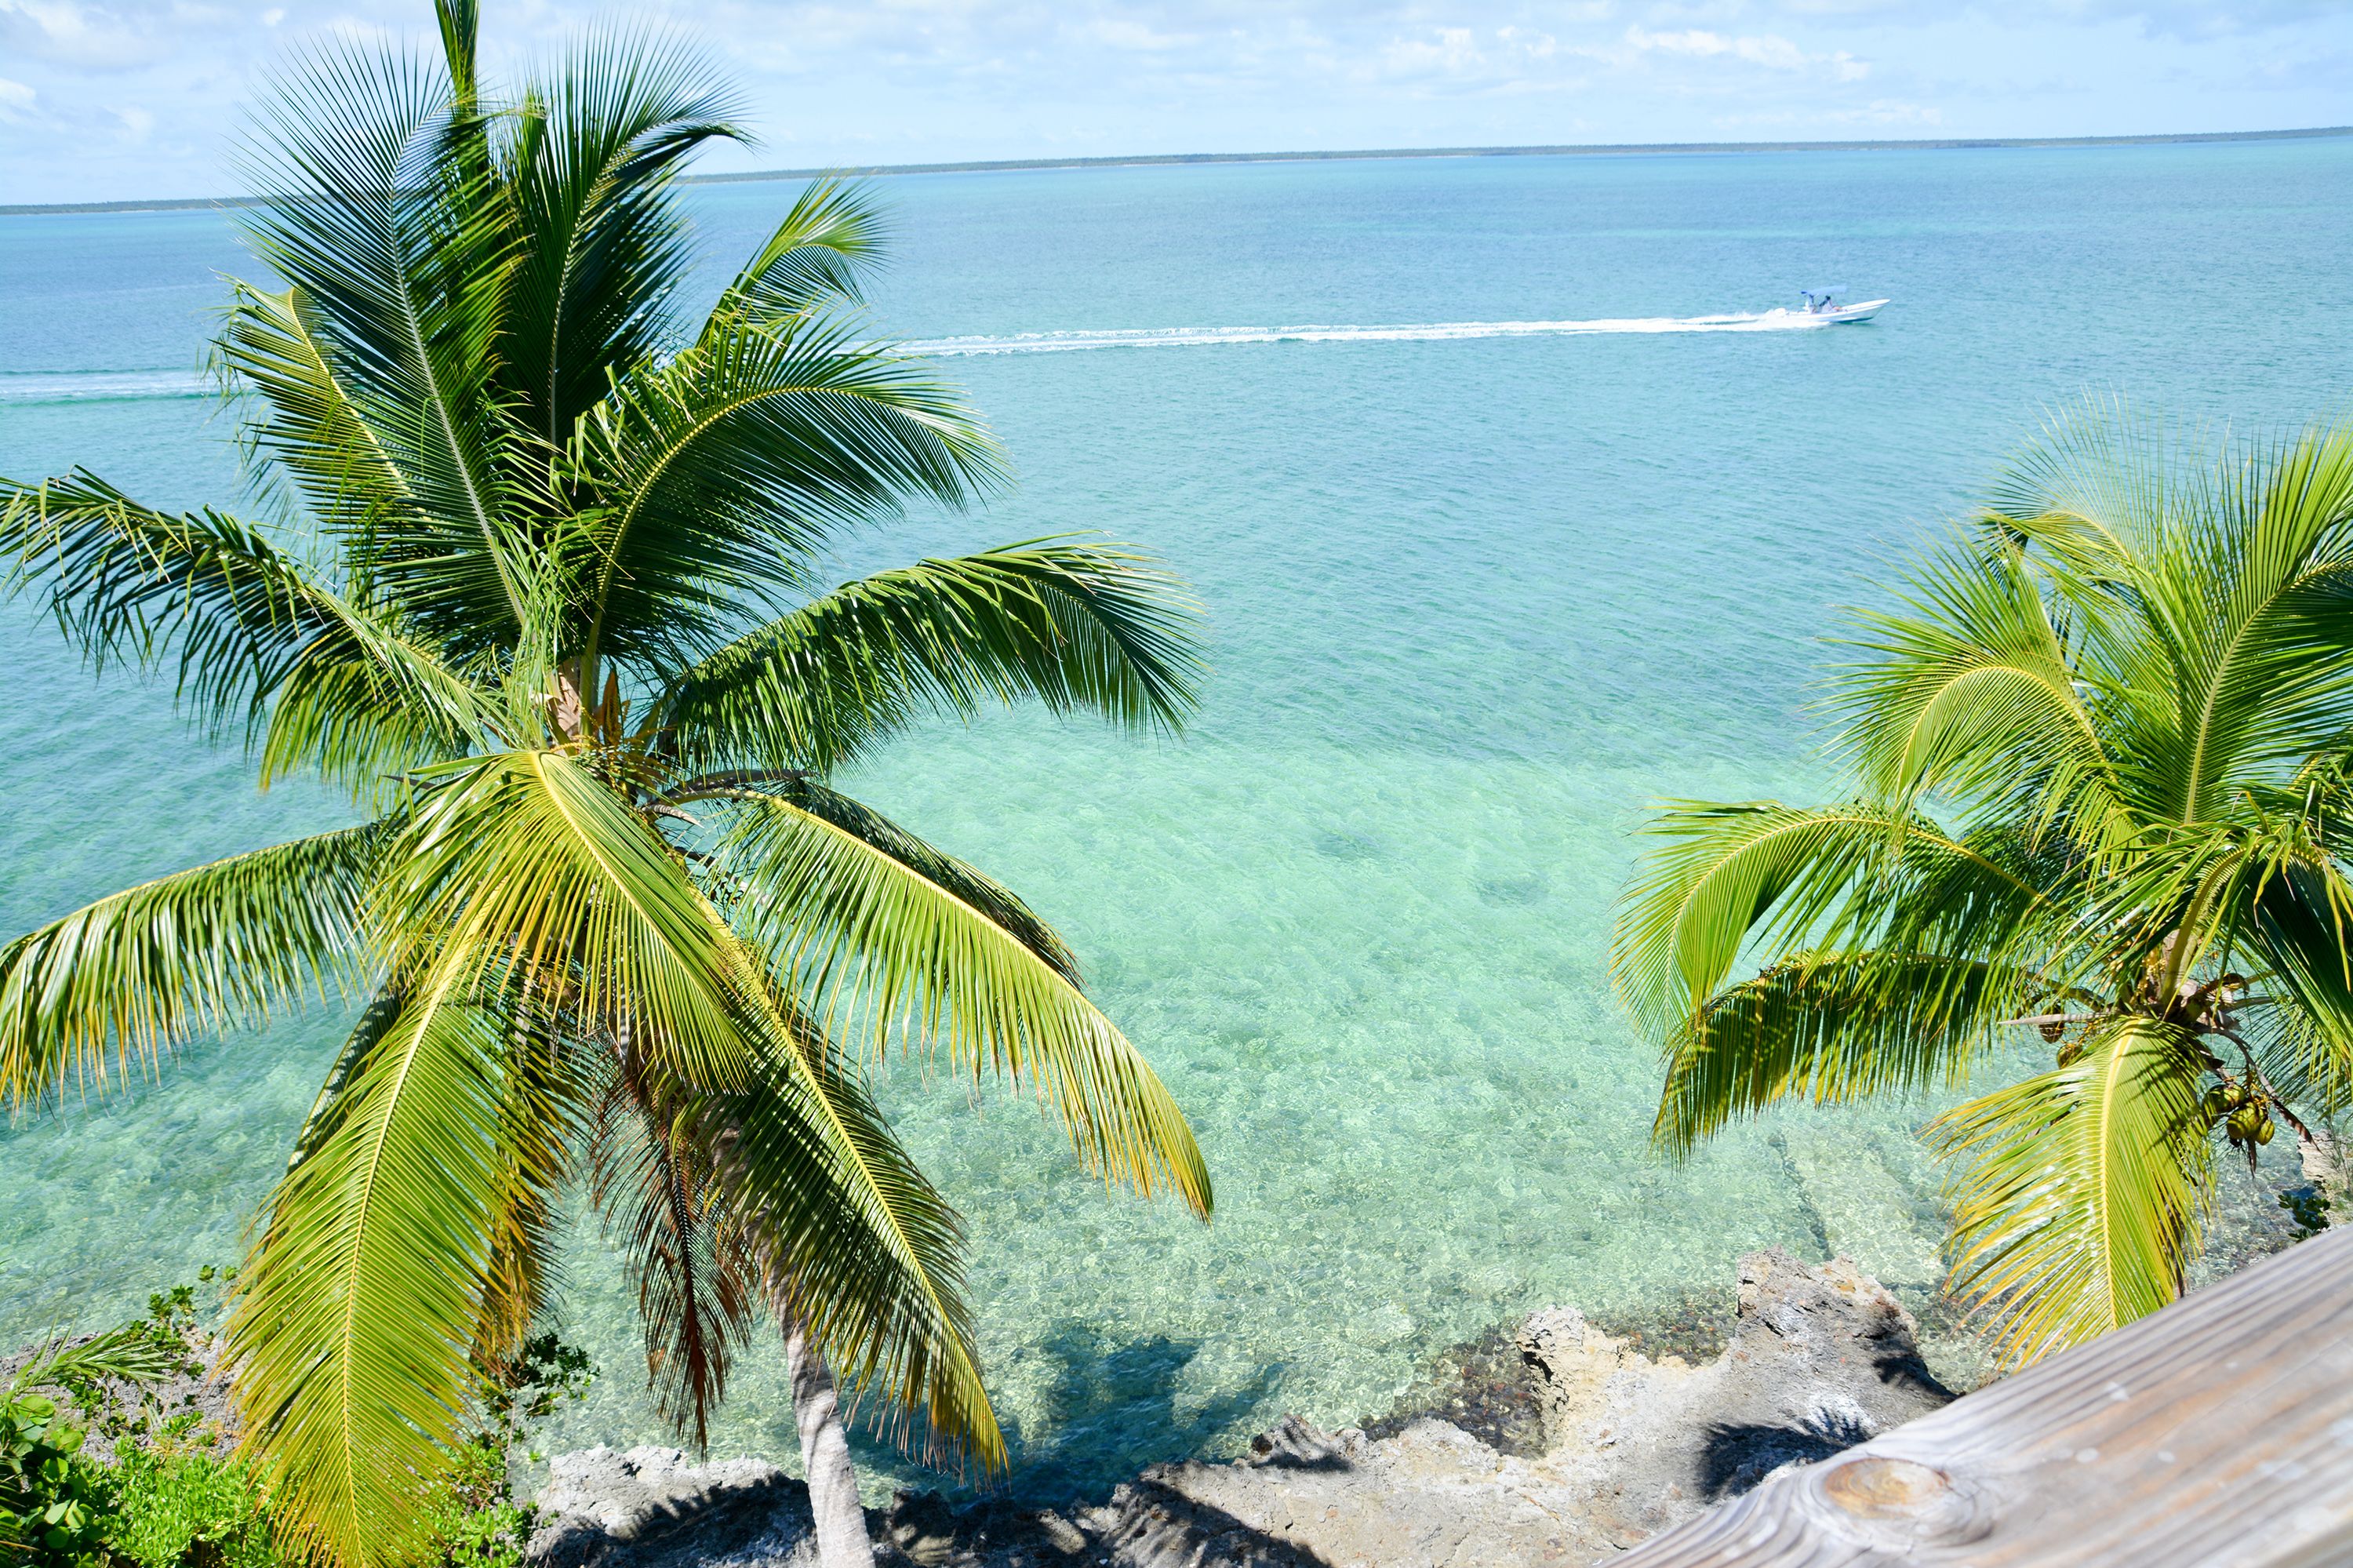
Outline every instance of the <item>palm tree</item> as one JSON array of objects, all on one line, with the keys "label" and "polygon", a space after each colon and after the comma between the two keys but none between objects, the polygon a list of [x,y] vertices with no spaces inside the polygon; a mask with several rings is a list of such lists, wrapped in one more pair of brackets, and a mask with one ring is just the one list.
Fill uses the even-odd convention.
[{"label": "palm tree", "polygon": [[1977,521],[1910,569],[1895,608],[1861,618],[1858,662],[1838,672],[1831,693],[1851,793],[1830,806],[1675,801],[1649,825],[1657,838],[1621,902],[1612,963],[1623,997],[1667,1059],[1655,1139],[1679,1155],[1738,1115],[1800,1096],[1826,1104],[1958,1082],[2030,1029],[2056,1050],[2052,1065],[1955,1107],[1929,1124],[1931,1141],[1955,1162],[1951,1255],[1958,1292],[1992,1311],[2000,1354],[2015,1365],[2135,1319],[2179,1296],[2213,1195],[2217,1132],[2250,1159],[2283,1122],[2316,1153],[2323,1138],[2297,1112],[2334,1112],[2353,1090],[2353,428],[2311,428],[2290,439],[2200,451],[2115,409],[2063,420],[2009,472]]},{"label": "palm tree", "polygon": [[785,1337],[831,1562],[866,1552],[830,1372],[871,1392],[894,1436],[927,1454],[1002,1462],[960,1290],[958,1218],[891,1135],[862,1075],[882,1052],[920,1045],[969,1080],[994,1072],[1050,1100],[1092,1169],[1208,1214],[1212,1190],[1185,1118],[1146,1064],[1081,991],[1071,953],[1009,890],[833,788],[828,780],[919,718],[1021,699],[1173,729],[1193,701],[1192,611],[1166,576],[1125,548],[1049,539],[821,586],[822,551],[910,499],[961,505],[997,477],[997,450],[958,397],[859,330],[859,288],[881,238],[871,201],[832,184],[811,187],[700,320],[681,316],[691,251],[674,179],[702,143],[741,134],[705,61],[659,39],[611,36],[576,48],[554,77],[501,101],[477,85],[472,0],[439,0],[443,58],[331,44],[295,62],[259,112],[247,234],[283,289],[238,283],[217,341],[262,498],[293,526],[148,508],[87,471],[0,492],[0,556],[90,657],[169,670],[185,704],[218,733],[240,729],[263,779],[308,771],[351,790],[364,823],[164,875],[65,916],[0,949],[0,1093],[20,1108],[334,990],[366,1001],[258,1224],[227,1328],[244,1420],[295,1543],[351,1565],[414,1553],[419,1492],[443,1467],[480,1377],[510,1358],[549,1295],[560,1202],[585,1191],[629,1245],[659,1407],[698,1443],[748,1337],[764,1321]]}]

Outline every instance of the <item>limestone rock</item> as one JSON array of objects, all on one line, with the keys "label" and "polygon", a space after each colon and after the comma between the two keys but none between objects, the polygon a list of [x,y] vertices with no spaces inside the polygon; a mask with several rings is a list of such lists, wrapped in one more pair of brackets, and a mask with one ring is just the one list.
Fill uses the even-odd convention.
[{"label": "limestone rock", "polygon": [[[939,1498],[906,1496],[869,1522],[882,1561],[927,1568],[1039,1568],[1084,1563],[1117,1568],[1438,1568],[1595,1563],[1753,1485],[1781,1466],[1827,1456],[1948,1401],[1918,1357],[1915,1322],[1892,1295],[1841,1259],[1817,1270],[1773,1250],[1741,1259],[1738,1319],[1724,1354],[1704,1365],[1642,1356],[1569,1308],[1535,1314],[1519,1332],[1519,1350],[1539,1394],[1547,1444],[1540,1456],[1505,1455],[1447,1422],[1422,1419],[1377,1440],[1355,1428],[1327,1433],[1292,1416],[1237,1462],[1155,1466],[1096,1506],[1066,1516],[996,1500],[954,1505]],[[815,1568],[804,1489],[773,1467],[748,1460],[695,1469],[673,1449],[596,1450],[558,1458],[532,1554],[538,1568]]]},{"label": "limestone rock", "polygon": [[1817,1270],[1773,1250],[1742,1259],[1737,1324],[1724,1355],[1704,1366],[1643,1357],[1567,1308],[1537,1314],[1522,1329],[1520,1346],[1543,1398],[1547,1451],[1533,1459],[1504,1456],[1444,1422],[1422,1421],[1377,1442],[1352,1430],[1331,1435],[1292,1418],[1237,1464],[1160,1466],[1122,1489],[1087,1522],[1100,1531],[1119,1568],[1293,1568],[1293,1564],[1410,1564],[1417,1568],[1468,1568],[1482,1563],[1586,1563],[1606,1557],[1751,1486],[1782,1465],[1822,1457],[1950,1400],[1917,1357],[1914,1321],[1889,1293],[1841,1259]]},{"label": "limestone rock", "polygon": [[534,1568],[685,1568],[689,1563],[743,1568],[801,1568],[817,1561],[805,1486],[765,1460],[735,1458],[696,1467],[677,1448],[640,1447],[619,1453],[602,1445],[586,1451],[558,1456],[552,1463],[551,1481],[539,1499],[540,1520],[526,1552]]}]

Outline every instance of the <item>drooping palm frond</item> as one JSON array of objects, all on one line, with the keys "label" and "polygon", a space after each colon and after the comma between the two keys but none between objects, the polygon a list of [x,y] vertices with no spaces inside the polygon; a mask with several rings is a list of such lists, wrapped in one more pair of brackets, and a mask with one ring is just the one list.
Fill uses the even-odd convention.
[{"label": "drooping palm frond", "polygon": [[307,768],[366,793],[403,766],[468,748],[491,722],[474,688],[392,620],[351,603],[247,524],[217,513],[166,514],[141,505],[84,471],[66,478],[16,489],[0,518],[0,558],[9,561],[8,590],[42,592],[62,630],[100,666],[117,659],[174,668],[182,700],[218,728],[241,719],[260,742],[264,780]]},{"label": "drooping palm frond", "polygon": [[1005,1443],[982,1383],[962,1292],[961,1223],[897,1141],[850,1065],[811,1021],[778,994],[774,1015],[794,1041],[787,1056],[768,1058],[754,1081],[733,1092],[702,1097],[690,1112],[702,1158],[713,1176],[727,1224],[754,1266],[773,1315],[799,1324],[839,1374],[879,1401],[884,1431],[929,1458],[967,1455],[990,1470],[1004,1465]]},{"label": "drooping palm frond", "polygon": [[591,1116],[589,1144],[591,1196],[611,1232],[617,1232],[634,1277],[648,1350],[648,1372],[659,1414],[702,1451],[708,1449],[710,1416],[723,1397],[732,1364],[760,1309],[736,1238],[717,1209],[707,1161],[693,1142],[685,1103],[644,1068],[632,1044],[616,1043]]},{"label": "drooping palm frond", "polygon": [[1997,1025],[2029,1010],[2047,991],[2047,979],[2031,969],[1947,956],[1879,950],[1855,955],[1793,954],[1754,978],[1712,994],[1694,1024],[1672,1044],[1652,1138],[1662,1150],[1680,1157],[1737,1117],[1755,1114],[1792,1097],[1831,1106],[1890,1093],[1959,1083],[1997,1038]]},{"label": "drooping palm frond", "polygon": [[720,800],[773,796],[807,812],[892,859],[999,926],[1064,980],[1075,986],[1080,982],[1077,959],[1057,932],[1012,891],[973,866],[928,843],[863,803],[804,777],[707,776],[681,786],[675,800]]},{"label": "drooping palm frond", "polygon": [[111,1075],[129,1078],[133,1057],[153,1067],[160,1053],[197,1033],[255,1024],[310,994],[343,990],[356,981],[360,910],[386,835],[374,824],[317,836],[210,863],[117,893],[43,926],[0,948],[0,1097],[19,1107],[63,1091],[69,1077],[103,1086]]},{"label": "drooping palm frond", "polygon": [[2194,1044],[2181,1028],[2125,1016],[2087,1036],[2075,1061],[1963,1105],[1930,1124],[1930,1140],[1962,1167],[1951,1194],[1956,1213],[1953,1249],[1957,1293],[1993,1313],[1999,1353],[2013,1366],[2096,1336],[2163,1307],[2179,1294],[2202,1224],[2211,1134],[2200,1105],[2200,1067]]},{"label": "drooping palm frond", "polygon": [[561,751],[513,752],[448,766],[392,845],[371,918],[401,947],[436,947],[467,968],[469,991],[509,988],[537,973],[569,985],[565,1005],[580,1028],[629,1033],[681,1083],[715,1089],[733,1086],[747,1070],[745,1036],[759,1037],[765,986],[755,963],[687,875],[681,859],[607,784]]},{"label": "drooping palm frond", "polygon": [[941,1052],[969,1078],[992,1070],[1017,1083],[1027,1081],[1059,1111],[1075,1148],[1089,1167],[1149,1193],[1170,1185],[1202,1216],[1212,1207],[1210,1182],[1192,1133],[1165,1086],[1122,1034],[1068,979],[1012,931],[897,857],[786,799],[745,793],[738,797],[723,853],[729,868],[753,889],[734,920],[768,956],[785,990],[808,1001],[818,1029],[829,1039],[862,1038],[879,1052],[900,1041]]},{"label": "drooping palm frond", "polygon": [[461,1000],[459,966],[446,962],[417,977],[395,1020],[339,1099],[331,1131],[280,1181],[238,1279],[228,1329],[239,1413],[271,1491],[275,1517],[292,1547],[359,1567],[407,1562],[420,1547],[418,1489],[444,1467],[474,1391],[473,1351],[495,1249],[507,1162],[502,1129],[501,1032],[495,1018]]},{"label": "drooping palm frond", "polygon": [[[1999,905],[2018,919],[2041,901],[2041,891],[2020,873],[1917,816],[1859,802],[1814,810],[1757,801],[1735,803],[1677,802],[1663,808],[1643,829],[1660,841],[1621,897],[1613,942],[1612,972],[1623,1001],[1658,1040],[1679,1039],[1696,1024],[1743,955],[1753,950],[1833,953],[1837,938],[1882,934],[1901,911],[1909,921],[1907,953],[1916,952],[1943,911],[1984,916]],[[1932,886],[1933,895],[1908,908],[1898,895],[1907,885]],[[2001,945],[1991,941],[1977,954],[1990,959]]]},{"label": "drooping palm frond", "polygon": [[1035,698],[1057,712],[1093,711],[1131,726],[1176,727],[1193,706],[1200,666],[1188,610],[1173,580],[1150,562],[1122,549],[1064,542],[1043,541],[877,573],[849,584],[733,641],[688,668],[670,684],[659,711],[673,748],[688,766],[836,768],[923,715],[970,715],[986,704]]}]

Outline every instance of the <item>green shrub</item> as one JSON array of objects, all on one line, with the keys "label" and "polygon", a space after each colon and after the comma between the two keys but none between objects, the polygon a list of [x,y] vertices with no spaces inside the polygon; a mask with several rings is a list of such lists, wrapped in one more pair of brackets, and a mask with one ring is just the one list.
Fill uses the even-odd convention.
[{"label": "green shrub", "polygon": [[276,1562],[266,1498],[246,1464],[197,1449],[145,1449],[127,1441],[119,1446],[113,1481],[112,1517],[104,1521],[105,1544],[115,1556],[144,1568],[271,1568]]}]

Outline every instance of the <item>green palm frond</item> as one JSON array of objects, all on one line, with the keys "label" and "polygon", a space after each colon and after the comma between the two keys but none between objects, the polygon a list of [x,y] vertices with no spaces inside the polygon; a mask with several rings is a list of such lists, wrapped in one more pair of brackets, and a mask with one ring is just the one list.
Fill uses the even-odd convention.
[{"label": "green palm frond", "polygon": [[0,1097],[17,1107],[63,1090],[69,1078],[104,1086],[111,1073],[128,1079],[133,1056],[153,1066],[161,1052],[199,1032],[255,1024],[308,994],[343,990],[354,981],[361,906],[386,835],[374,825],[322,835],[220,860],[127,889],[54,920],[0,948]]},{"label": "green palm frond", "polygon": [[1830,1106],[1894,1092],[1959,1083],[1995,1039],[1997,1025],[2025,1012],[2049,991],[2046,978],[2031,970],[1967,959],[1877,949],[1858,956],[1798,954],[1713,995],[1689,1028],[1672,1042],[1652,1137],[1661,1149],[1680,1158],[1736,1117],[1752,1115],[1794,1097]]},{"label": "green palm frond", "polygon": [[239,1277],[227,1331],[241,1423],[260,1459],[278,1527],[291,1548],[355,1565],[403,1563],[419,1550],[418,1492],[445,1468],[475,1383],[472,1357],[496,1244],[507,1162],[502,1129],[501,1032],[495,1018],[459,1001],[460,966],[444,962],[407,995],[397,1019],[356,1069],[326,1136],[280,1182]]},{"label": "green palm frond", "polygon": [[863,304],[863,274],[879,264],[887,230],[880,204],[866,186],[829,179],[813,182],[801,192],[778,227],[721,296],[701,334],[704,340],[726,334],[738,320],[768,321],[802,316],[838,306]]},{"label": "green palm frond", "polygon": [[2194,1044],[2181,1029],[2126,1016],[2086,1037],[2074,1062],[1957,1107],[1930,1125],[1931,1142],[1962,1166],[1951,1193],[1956,1213],[1952,1248],[1957,1294],[1993,1313],[1999,1353],[2012,1366],[2081,1342],[2158,1309],[2177,1297],[2201,1231],[2211,1141],[2200,1104],[2200,1065]]},{"label": "green palm frond", "polygon": [[[289,483],[328,536],[365,543],[380,521],[414,509],[416,499],[334,370],[314,313],[295,288],[274,294],[238,281],[212,355],[215,369],[231,387],[259,394],[259,408],[240,425],[240,440],[250,467]],[[364,599],[369,586],[364,581],[351,585]]]},{"label": "green palm frond", "polygon": [[745,140],[733,94],[714,86],[713,61],[676,43],[639,32],[595,34],[569,52],[545,99],[520,113],[507,174],[521,255],[505,303],[499,376],[515,400],[516,417],[554,449],[571,440],[577,419],[609,391],[611,368],[649,363],[669,349],[665,306],[689,264],[686,221],[674,202],[674,173],[695,150],[714,139]]},{"label": "green palm frond", "polygon": [[1057,932],[1010,890],[968,863],[923,841],[881,813],[810,779],[786,777],[766,780],[713,776],[684,785],[675,798],[724,800],[771,795],[806,811],[894,860],[997,924],[1072,986],[1080,983],[1077,959]]},{"label": "green palm frond", "polygon": [[1894,895],[1906,878],[1933,885],[1936,893],[1910,915],[1914,938],[1925,935],[1941,910],[1967,914],[1993,902],[2031,908],[2039,891],[2019,874],[1918,817],[1858,802],[1813,810],[1754,800],[1737,803],[1677,802],[1662,809],[1643,829],[1659,841],[1620,899],[1613,939],[1612,976],[1628,1007],[1659,1040],[1678,1039],[1696,1024],[1744,953],[1756,949],[1830,952],[1836,938],[1880,928],[1904,906]]},{"label": "green palm frond", "polygon": [[890,515],[911,497],[960,506],[998,478],[997,449],[966,405],[918,363],[851,340],[844,324],[799,319],[777,327],[736,319],[666,365],[627,378],[587,417],[575,457],[581,482],[607,499],[586,535],[589,656],[620,659],[668,653],[737,612],[741,596],[773,604],[808,587],[811,556],[843,528]]},{"label": "green palm frond", "polygon": [[578,1027],[629,1032],[682,1082],[716,1088],[731,1086],[746,1071],[745,1032],[758,1037],[765,984],[754,961],[687,875],[682,859],[603,781],[562,751],[514,752],[451,765],[428,776],[433,786],[391,845],[371,917],[384,940],[403,949],[440,949],[468,968],[468,992],[507,990],[550,968],[569,989],[564,1003]]},{"label": "green palm frond", "polygon": [[273,84],[259,110],[245,169],[262,199],[244,220],[251,245],[299,294],[335,377],[360,409],[416,505],[380,521],[366,547],[368,577],[462,654],[512,632],[522,618],[525,544],[509,514],[547,466],[514,461],[525,433],[501,402],[494,379],[503,298],[517,254],[487,169],[463,145],[480,132],[470,110],[453,105],[449,79],[438,62],[352,47],[315,49]]},{"label": "green palm frond", "polygon": [[1056,1108],[1084,1162],[1147,1193],[1172,1185],[1203,1216],[1213,1202],[1208,1178],[1189,1127],[1159,1079],[1113,1025],[1053,965],[978,908],[859,836],[782,798],[745,796],[738,801],[723,852],[729,865],[753,890],[735,920],[768,955],[786,990],[811,1000],[818,1028],[830,1039],[860,1034],[880,1050],[902,1040],[941,1051],[970,1077],[993,1070],[1015,1081],[1029,1080]]},{"label": "green palm frond", "polygon": [[987,703],[1037,699],[1056,712],[1093,711],[1131,726],[1177,728],[1193,707],[1200,670],[1191,608],[1176,581],[1145,558],[1117,546],[1042,541],[881,572],[848,584],[717,651],[683,672],[666,694],[661,715],[678,755],[697,766],[835,768],[920,716],[973,714]]},{"label": "green palm frond", "polygon": [[754,1081],[734,1092],[702,1097],[691,1109],[692,1124],[732,1229],[758,1274],[773,1311],[800,1323],[837,1373],[864,1393],[880,1396],[885,1432],[932,1459],[965,1454],[989,1470],[1005,1464],[1004,1440],[982,1383],[962,1288],[962,1224],[897,1141],[855,1072],[811,1022],[779,995],[775,1015],[794,1041],[787,1056],[768,1059]]},{"label": "green palm frond", "polygon": [[1930,794],[1964,799],[2001,798],[2024,791],[2034,821],[2106,814],[2113,788],[2108,759],[2063,632],[2054,624],[2038,578],[2013,555],[1957,552],[1926,564],[1915,575],[1902,610],[1863,616],[1856,643],[1874,657],[1843,673],[1831,704],[1847,726],[1841,746],[1878,798],[1903,804]]}]

